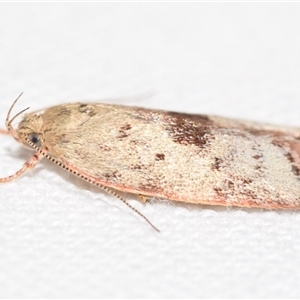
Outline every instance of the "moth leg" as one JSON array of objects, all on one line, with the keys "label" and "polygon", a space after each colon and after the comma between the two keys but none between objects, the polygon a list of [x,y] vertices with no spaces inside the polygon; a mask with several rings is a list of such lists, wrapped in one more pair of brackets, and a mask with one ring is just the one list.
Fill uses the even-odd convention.
[{"label": "moth leg", "polygon": [[41,160],[44,156],[41,153],[37,152],[26,162],[24,164],[20,170],[19,170],[14,174],[10,176],[2,178],[0,178],[0,183],[4,183],[12,181],[19,177],[27,171],[32,170]]},{"label": "moth leg", "polygon": [[145,203],[147,202],[147,197],[145,195],[139,194],[139,197],[142,202]]},{"label": "moth leg", "polygon": [[9,133],[9,131],[5,129],[1,129],[0,127],[0,134],[4,134],[8,135]]}]

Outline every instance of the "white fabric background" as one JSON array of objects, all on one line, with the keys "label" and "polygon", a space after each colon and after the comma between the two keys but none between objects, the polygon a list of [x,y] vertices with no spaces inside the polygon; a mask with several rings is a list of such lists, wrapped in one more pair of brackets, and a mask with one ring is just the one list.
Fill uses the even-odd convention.
[{"label": "white fabric background", "polygon": [[[20,92],[25,91],[14,112],[29,106],[34,110],[60,103],[85,100],[104,101],[187,112],[215,114],[295,126],[299,125],[300,97],[300,3],[294,3],[162,3],[101,3],[77,4],[0,3],[0,118],[4,124],[6,114],[12,102]],[[293,211],[273,211],[174,204],[167,201],[157,201],[144,205],[126,194],[128,201],[142,212],[162,231],[158,234],[118,200],[66,173],[45,160],[35,170],[12,182],[0,186],[0,297],[130,297],[134,298],[185,297],[300,297],[300,213]],[[32,153],[18,145],[10,136],[0,136],[0,177],[16,172]]]}]

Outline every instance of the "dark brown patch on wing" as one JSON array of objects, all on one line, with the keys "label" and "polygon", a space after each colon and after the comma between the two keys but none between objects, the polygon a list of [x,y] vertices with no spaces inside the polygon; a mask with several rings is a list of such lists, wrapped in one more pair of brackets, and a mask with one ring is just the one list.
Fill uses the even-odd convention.
[{"label": "dark brown patch on wing", "polygon": [[246,185],[252,183],[253,181],[253,180],[249,178],[250,179],[245,178],[241,178],[241,181],[244,182],[242,183]]},{"label": "dark brown patch on wing", "polygon": [[213,188],[216,193],[217,193],[218,197],[221,197],[219,198],[224,197],[224,190],[223,192],[222,188],[218,187],[215,187]]},{"label": "dark brown patch on wing", "polygon": [[215,123],[206,116],[201,115],[181,114],[183,113],[168,112],[164,117],[164,124],[167,130],[175,142],[185,145],[193,144],[202,148],[211,140],[215,138],[214,137],[211,132],[211,128]]},{"label": "dark brown patch on wing", "polygon": [[189,120],[192,121],[204,124],[205,123],[207,123],[212,124],[213,122],[207,115],[195,114],[182,113],[176,112],[166,112],[166,114],[175,118],[184,118]]},{"label": "dark brown patch on wing", "polygon": [[163,154],[158,153],[158,154],[155,155],[155,159],[156,161],[163,160],[165,159],[165,155]]},{"label": "dark brown patch on wing", "polygon": [[128,131],[132,128],[130,124],[127,124],[123,125],[121,128],[120,126],[119,132],[119,136],[118,134],[117,138],[125,138],[129,136],[130,135]]},{"label": "dark brown patch on wing", "polygon": [[229,179],[225,179],[227,180],[224,180],[225,185],[227,186],[228,190],[233,190],[234,188],[234,182]]},{"label": "dark brown patch on wing", "polygon": [[[254,167],[254,169],[258,171],[259,175],[261,173],[262,175],[262,169],[263,157],[263,153],[257,153],[259,154],[254,154],[252,157],[256,160],[257,164]],[[261,152],[260,148],[259,150],[260,144],[258,144],[258,147],[252,147],[252,149],[256,152]]]},{"label": "dark brown patch on wing", "polygon": [[295,161],[295,160],[290,152],[287,152],[285,155],[290,162],[292,171],[296,176],[299,176],[300,174],[300,170]]},{"label": "dark brown patch on wing", "polygon": [[222,166],[223,160],[222,158],[215,157],[215,161],[213,165],[212,164],[212,169],[219,171],[221,166]]},{"label": "dark brown patch on wing", "polygon": [[107,180],[112,181],[114,181],[119,178],[122,177],[122,174],[117,171],[115,171],[111,173],[105,173],[104,176]]},{"label": "dark brown patch on wing", "polygon": [[294,138],[287,140],[277,138],[272,141],[273,145],[274,145],[280,148],[284,151],[284,154],[289,161],[291,165],[291,169],[294,174],[299,177],[300,175],[300,153],[299,155],[300,147],[300,143]]},{"label": "dark brown patch on wing", "polygon": [[299,176],[300,174],[300,170],[297,166],[293,165],[292,166],[292,172],[297,176]]},{"label": "dark brown patch on wing", "polygon": [[130,130],[132,128],[130,124],[126,124],[120,128],[122,129],[120,130],[125,130],[123,131]]}]

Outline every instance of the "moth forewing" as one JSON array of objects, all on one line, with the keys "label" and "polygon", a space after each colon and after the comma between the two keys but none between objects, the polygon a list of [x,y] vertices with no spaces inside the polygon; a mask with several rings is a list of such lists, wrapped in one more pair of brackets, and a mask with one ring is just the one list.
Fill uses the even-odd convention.
[{"label": "moth forewing", "polygon": [[115,190],[134,193],[142,196],[152,196],[190,203],[247,207],[257,207],[270,209],[281,208],[291,209],[300,207],[300,152],[299,129],[204,115],[197,115],[117,105],[94,103],[71,103],[51,107],[39,113],[27,114],[20,123],[17,130],[13,129],[11,121],[7,121],[8,131],[25,146],[29,145],[36,150],[36,154],[14,175],[0,180],[6,182],[16,178],[27,170],[33,168],[42,157],[46,157],[61,167],[87,181],[111,193],[130,206]]}]

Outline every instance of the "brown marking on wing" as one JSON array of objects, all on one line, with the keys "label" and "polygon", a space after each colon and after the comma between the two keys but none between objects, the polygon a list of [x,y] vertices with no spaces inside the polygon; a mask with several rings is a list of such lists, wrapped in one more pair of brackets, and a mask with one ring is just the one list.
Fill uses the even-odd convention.
[{"label": "brown marking on wing", "polygon": [[212,169],[219,171],[220,171],[221,165],[222,167],[223,159],[221,158],[215,157],[215,161],[213,165],[212,164]]},{"label": "brown marking on wing", "polygon": [[119,135],[116,137],[120,139],[125,138],[129,136],[130,136],[129,131],[132,128],[130,124],[126,124],[122,126],[121,126],[119,130]]},{"label": "brown marking on wing", "polygon": [[111,180],[115,181],[117,179],[123,176],[122,175],[117,169],[116,171],[109,173],[105,173],[104,175],[106,179],[110,181]]},{"label": "brown marking on wing", "polygon": [[165,159],[165,155],[161,153],[159,153],[155,155],[155,160],[157,161],[164,160]]},{"label": "brown marking on wing", "polygon": [[297,176],[299,177],[300,175],[300,142],[295,138],[291,138],[290,136],[288,140],[286,136],[285,139],[281,138],[275,138],[272,143],[283,150],[286,157],[290,163],[292,172]]},{"label": "brown marking on wing", "polygon": [[171,112],[168,112],[164,117],[164,125],[167,131],[168,131],[174,142],[184,145],[188,145],[192,144],[202,148],[214,138],[211,131],[213,126],[214,122],[210,120],[207,116],[201,115],[194,115]]}]

